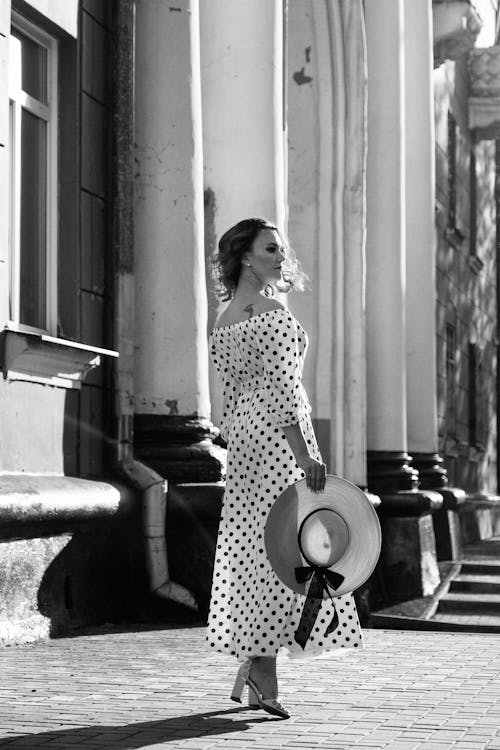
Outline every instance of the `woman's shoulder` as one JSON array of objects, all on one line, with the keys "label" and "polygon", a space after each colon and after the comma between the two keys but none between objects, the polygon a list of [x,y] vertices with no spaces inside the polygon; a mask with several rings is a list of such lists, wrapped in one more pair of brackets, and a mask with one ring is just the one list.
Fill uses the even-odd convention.
[{"label": "woman's shoulder", "polygon": [[288,308],[278,300],[266,298],[260,299],[255,306],[254,314],[261,314],[274,311],[275,310],[282,310],[288,312]]},{"label": "woman's shoulder", "polygon": [[285,325],[290,325],[290,321],[293,317],[287,307],[277,300],[268,299],[260,300],[255,304],[248,306],[247,310],[251,324],[254,328],[259,330],[264,329],[268,329],[270,325],[273,327]]},{"label": "woman's shoulder", "polygon": [[261,316],[265,316],[274,311],[283,311],[290,314],[286,306],[277,300],[260,297],[253,300],[242,309],[236,306],[229,304],[216,321],[215,328],[223,328],[239,324],[253,319],[258,320]]}]

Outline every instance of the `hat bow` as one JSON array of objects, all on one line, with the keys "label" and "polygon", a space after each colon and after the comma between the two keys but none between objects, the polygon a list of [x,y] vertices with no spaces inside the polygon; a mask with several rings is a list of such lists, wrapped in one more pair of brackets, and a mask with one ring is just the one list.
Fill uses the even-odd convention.
[{"label": "hat bow", "polygon": [[299,624],[294,636],[295,641],[304,649],[316,621],[323,599],[323,594],[326,593],[332,601],[334,612],[334,616],[326,629],[325,636],[337,629],[339,620],[332,595],[331,590],[335,591],[345,580],[344,576],[326,567],[310,564],[309,566],[295,567],[295,576],[298,583],[305,583],[310,580],[310,584],[307,593]]}]

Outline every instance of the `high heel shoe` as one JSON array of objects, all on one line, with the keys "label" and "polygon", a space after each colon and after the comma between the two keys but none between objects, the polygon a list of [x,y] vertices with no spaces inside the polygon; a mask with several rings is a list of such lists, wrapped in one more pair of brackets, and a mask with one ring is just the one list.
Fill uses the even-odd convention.
[{"label": "high heel shoe", "polygon": [[[247,684],[251,666],[251,659],[247,659],[240,667],[237,674],[231,695],[231,700],[240,703],[244,689]],[[248,685],[248,706],[257,710],[260,706],[257,695],[252,687]]]},{"label": "high heel shoe", "polygon": [[280,717],[284,719],[290,718],[290,714],[287,709],[283,706],[277,698],[264,699],[260,690],[255,682],[252,678],[248,677],[246,682],[250,690],[253,690],[256,699],[260,708],[269,713]]},{"label": "high heel shoe", "polygon": [[254,680],[250,677],[251,659],[247,659],[241,666],[238,671],[231,695],[231,699],[236,702],[241,703],[241,699],[245,685],[248,686],[249,707],[256,708],[261,708],[267,712],[285,719],[290,718],[290,714],[276,698],[264,699],[260,690]]}]

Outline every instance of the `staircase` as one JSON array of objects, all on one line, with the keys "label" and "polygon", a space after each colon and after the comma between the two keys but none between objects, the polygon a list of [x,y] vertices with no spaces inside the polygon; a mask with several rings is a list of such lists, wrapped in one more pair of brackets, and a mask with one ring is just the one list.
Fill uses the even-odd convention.
[{"label": "staircase", "polygon": [[372,614],[372,626],[376,628],[385,628],[500,633],[500,536],[487,539],[465,546],[463,559],[449,567],[447,575],[434,595],[421,600],[403,603]]},{"label": "staircase", "polygon": [[493,632],[500,632],[500,537],[494,537],[466,548],[464,558],[460,565],[458,572],[449,582],[448,591],[439,597],[435,612],[430,616],[430,621],[448,624],[453,629]]}]

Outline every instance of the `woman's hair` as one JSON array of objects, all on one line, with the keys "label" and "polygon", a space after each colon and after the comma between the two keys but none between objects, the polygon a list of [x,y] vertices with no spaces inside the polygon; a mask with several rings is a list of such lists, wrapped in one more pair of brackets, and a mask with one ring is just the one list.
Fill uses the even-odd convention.
[{"label": "woman's hair", "polygon": [[[266,219],[257,217],[242,220],[225,232],[221,237],[218,244],[218,252],[212,260],[214,275],[218,287],[217,292],[225,302],[232,298],[238,283],[242,267],[243,256],[251,250],[253,242],[262,230],[269,229],[277,231],[283,242],[285,253],[285,258],[282,265],[283,282],[279,282],[275,285],[277,290],[281,292],[287,292],[293,289],[302,291],[307,279],[295,254],[283,234],[273,223]],[[275,290],[271,287],[272,291],[265,290],[267,295],[271,297]]]}]

